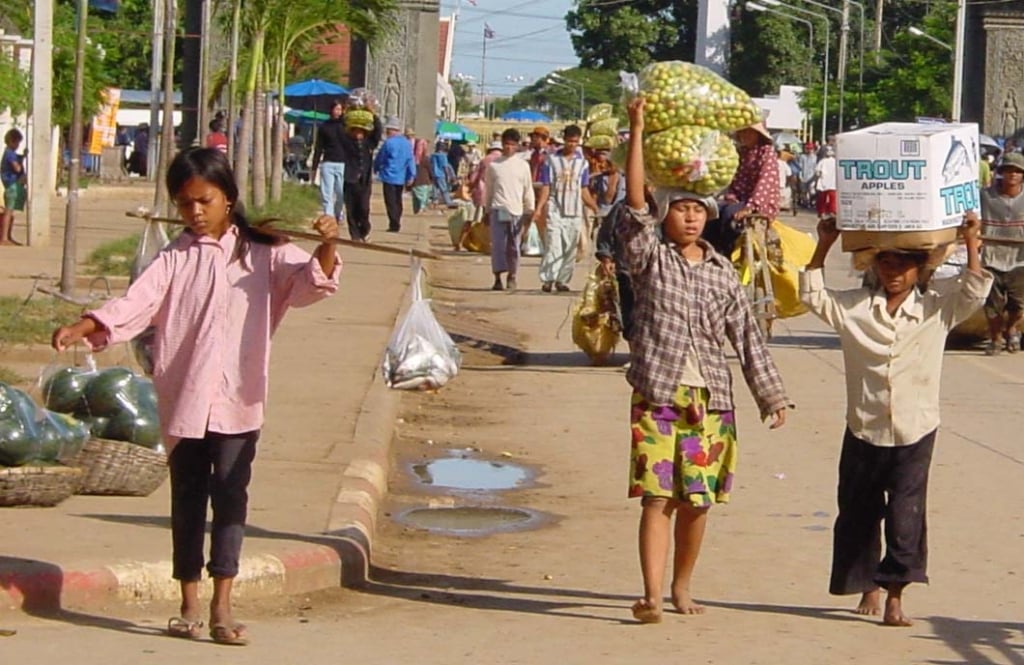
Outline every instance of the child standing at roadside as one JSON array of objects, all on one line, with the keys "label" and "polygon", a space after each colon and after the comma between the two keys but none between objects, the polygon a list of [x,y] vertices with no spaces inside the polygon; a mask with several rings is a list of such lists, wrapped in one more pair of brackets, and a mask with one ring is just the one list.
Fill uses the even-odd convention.
[{"label": "child standing at roadside", "polygon": [[[819,221],[817,250],[800,278],[801,301],[839,334],[844,356],[847,390],[847,423],[839,465],[838,512],[835,524],[830,594],[863,594],[855,612],[871,616],[881,611],[881,588],[887,592],[882,623],[893,626],[911,626],[902,606],[902,590],[912,582],[927,583],[926,497],[929,469],[939,418],[939,387],[945,340],[950,330],[982,306],[992,284],[992,276],[981,269],[978,216],[968,212],[963,233],[969,260],[959,280],[948,280],[940,287],[919,289],[919,280],[929,261],[929,252],[882,251],[876,255],[873,268],[881,286],[874,290],[865,287],[844,291],[826,290],[822,273],[827,253],[840,235],[833,217]],[[886,550],[882,558],[880,524],[884,519]]]},{"label": "child standing at roadside", "polygon": [[[724,355],[723,340],[726,336],[738,355],[742,371],[764,419],[770,417],[772,430],[784,425],[788,401],[781,381],[731,263],[700,237],[707,222],[719,213],[714,199],[678,189],[655,189],[656,217],[645,203],[643,154],[644,100],[640,97],[629,105],[630,135],[626,171],[626,221],[620,231],[637,301],[630,344],[631,364],[626,377],[634,389],[631,404],[632,441],[629,496],[643,499],[638,542],[645,595],[631,607],[635,619],[650,624],[661,620],[663,583],[670,539],[674,533],[675,547],[671,596],[673,606],[682,614],[699,614],[705,610],[691,598],[691,579],[703,538],[710,506],[728,501],[738,456],[730,371]],[[655,230],[660,224],[664,241]]]},{"label": "child standing at roadside", "polygon": [[78,322],[54,331],[52,345],[60,352],[83,338],[95,350],[131,339],[150,326],[156,327],[153,382],[157,395],[162,432],[169,454],[174,579],[179,580],[182,598],[179,616],[168,621],[169,635],[197,639],[203,626],[198,594],[204,560],[203,546],[208,502],[212,503],[213,517],[208,571],[214,582],[210,610],[210,635],[217,643],[245,645],[245,627],[233,620],[231,598],[233,581],[237,574],[247,512],[248,486],[267,395],[270,339],[289,307],[307,306],[335,292],[340,263],[329,240],[338,236],[338,222],[330,214],[319,217],[313,225],[324,240],[313,257],[298,247],[252,230],[238,207],[238,190],[227,157],[216,149],[197,148],[178,153],[168,170],[165,184],[188,228],[155,258],[124,296],[84,315]]}]

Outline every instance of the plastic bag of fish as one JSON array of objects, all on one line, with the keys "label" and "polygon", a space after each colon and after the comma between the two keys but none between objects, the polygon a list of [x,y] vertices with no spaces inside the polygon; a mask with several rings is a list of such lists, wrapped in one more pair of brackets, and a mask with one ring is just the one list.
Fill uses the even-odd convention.
[{"label": "plastic bag of fish", "polygon": [[392,389],[413,390],[438,390],[458,374],[461,363],[461,355],[453,340],[436,319],[430,307],[430,301],[423,298],[421,285],[422,269],[419,260],[413,260],[413,289],[411,305],[393,333],[381,362],[381,372],[386,385]]}]

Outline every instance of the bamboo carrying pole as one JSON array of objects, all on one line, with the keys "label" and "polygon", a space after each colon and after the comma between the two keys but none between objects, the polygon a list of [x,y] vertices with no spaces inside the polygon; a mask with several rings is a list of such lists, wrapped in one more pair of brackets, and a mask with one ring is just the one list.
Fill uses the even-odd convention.
[{"label": "bamboo carrying pole", "polygon": [[[428,259],[443,259],[441,255],[429,251],[414,249],[405,249],[384,245],[338,238],[326,239],[317,234],[305,232],[279,229],[273,228],[271,224],[285,220],[279,218],[266,218],[249,223],[255,231],[271,236],[311,240],[319,242],[328,242],[339,245],[361,249],[405,256],[412,256]],[[125,215],[130,218],[166,223],[179,226],[188,226],[184,220],[173,218],[155,216],[128,210]]]}]

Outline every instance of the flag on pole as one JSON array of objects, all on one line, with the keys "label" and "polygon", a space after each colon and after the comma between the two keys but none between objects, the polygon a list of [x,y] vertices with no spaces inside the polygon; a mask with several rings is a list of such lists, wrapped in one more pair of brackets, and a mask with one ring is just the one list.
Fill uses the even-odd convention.
[{"label": "flag on pole", "polygon": [[495,38],[495,31],[485,22],[484,27],[483,35],[485,39],[491,39]]}]

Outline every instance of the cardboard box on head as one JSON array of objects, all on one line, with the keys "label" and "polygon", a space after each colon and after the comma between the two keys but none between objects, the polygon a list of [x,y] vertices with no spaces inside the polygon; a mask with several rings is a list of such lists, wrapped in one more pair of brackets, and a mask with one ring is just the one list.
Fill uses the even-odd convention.
[{"label": "cardboard box on head", "polygon": [[837,138],[837,173],[838,225],[843,232],[843,251],[853,251],[871,246],[929,249],[954,239],[966,211],[980,209],[978,185],[979,168],[978,129],[974,123],[950,124],[885,123],[841,134]]}]

